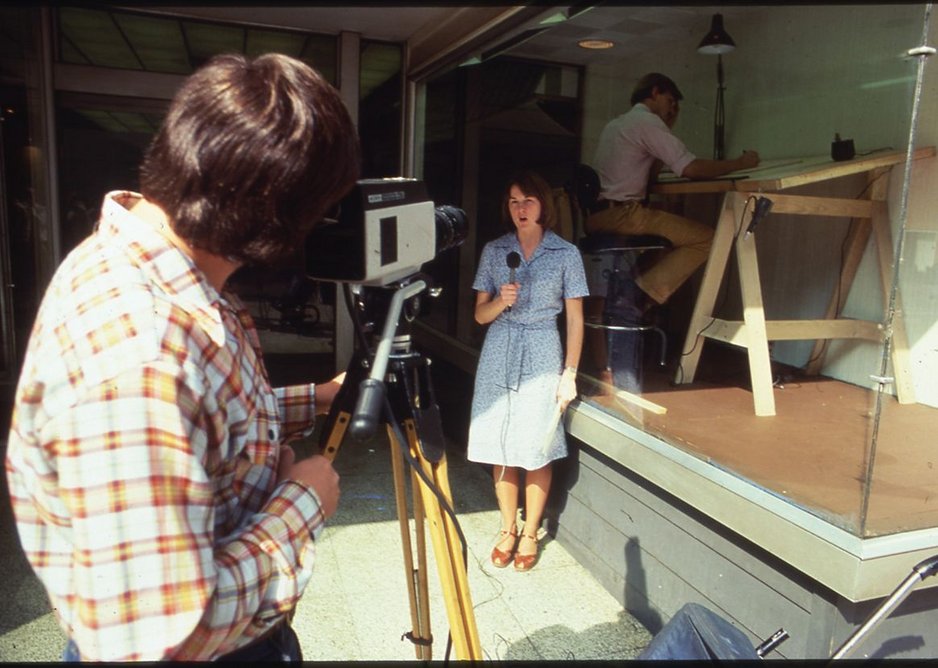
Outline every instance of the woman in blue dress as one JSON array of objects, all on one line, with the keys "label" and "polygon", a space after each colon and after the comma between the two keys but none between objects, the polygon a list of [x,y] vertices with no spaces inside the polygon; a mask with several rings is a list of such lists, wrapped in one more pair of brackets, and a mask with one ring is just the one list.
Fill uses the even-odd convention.
[{"label": "woman in blue dress", "polygon": [[[501,214],[513,231],[488,243],[483,250],[473,288],[477,291],[474,317],[479,324],[489,324],[479,361],[473,396],[467,459],[494,466],[495,491],[501,517],[501,529],[490,559],[497,568],[513,563],[521,572],[532,568],[538,557],[537,535],[551,483],[553,460],[567,456],[567,447],[560,415],[576,394],[576,376],[583,340],[583,299],[588,293],[583,264],[578,249],[551,231],[554,220],[551,190],[541,177],[532,172],[522,172],[508,183]],[[516,522],[522,469],[524,473],[524,528],[519,532]],[[566,350],[562,348],[556,317],[564,310],[566,318]],[[516,269],[509,267],[514,252]]]}]

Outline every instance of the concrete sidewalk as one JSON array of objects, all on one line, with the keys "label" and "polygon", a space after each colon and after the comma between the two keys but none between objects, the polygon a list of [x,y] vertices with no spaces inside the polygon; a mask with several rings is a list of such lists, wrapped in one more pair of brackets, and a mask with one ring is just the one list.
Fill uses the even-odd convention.
[{"label": "concrete sidewalk", "polygon": [[[485,660],[576,660],[633,658],[651,641],[651,635],[556,542],[542,532],[541,559],[532,571],[520,574],[512,568],[496,569],[488,557],[500,525],[490,478],[484,469],[452,452],[448,454],[449,478],[457,516],[468,545],[469,589]],[[386,437],[377,437],[363,445],[346,438],[335,464],[342,477],[341,507],[330,520],[319,545],[314,575],[293,620],[306,660],[337,661],[370,660],[415,660],[414,645],[400,637],[411,630],[400,534]],[[0,593],[5,603],[0,614],[0,661],[59,661],[65,642],[42,588],[24,560],[14,533],[4,483],[0,530],[0,552],[5,572],[0,581]],[[430,611],[434,660],[445,659],[448,624],[428,534]]]}]

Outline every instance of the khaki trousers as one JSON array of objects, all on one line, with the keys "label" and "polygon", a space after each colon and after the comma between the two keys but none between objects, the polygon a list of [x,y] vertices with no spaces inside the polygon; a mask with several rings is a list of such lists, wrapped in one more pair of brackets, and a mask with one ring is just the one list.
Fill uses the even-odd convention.
[{"label": "khaki trousers", "polygon": [[619,205],[611,206],[588,217],[584,223],[586,233],[639,234],[653,234],[667,238],[673,247],[660,261],[635,280],[639,287],[659,304],[666,302],[675,291],[708,259],[714,229],[696,221],[663,211],[646,207],[640,201],[629,201]]}]

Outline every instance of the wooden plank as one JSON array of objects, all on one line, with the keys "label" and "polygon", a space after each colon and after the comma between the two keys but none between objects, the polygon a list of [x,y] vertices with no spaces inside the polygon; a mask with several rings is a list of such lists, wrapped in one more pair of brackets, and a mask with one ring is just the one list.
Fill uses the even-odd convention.
[{"label": "wooden plank", "polygon": [[776,412],[770,359],[756,249],[754,236],[739,235],[736,244],[736,251],[743,305],[743,313],[747,336],[746,348],[748,356],[755,412],[756,416],[774,416]]},{"label": "wooden plank", "polygon": [[[873,341],[882,341],[883,337],[882,325],[872,321],[845,319],[819,319],[817,320],[769,320],[765,322],[767,340],[772,341],[788,340],[861,339]],[[715,319],[713,323],[702,336],[745,348],[750,336],[744,322]]]},{"label": "wooden plank", "polygon": [[[780,174],[772,178],[748,179],[736,182],[738,190],[745,192],[768,191],[782,190],[798,186],[830,180],[844,176],[866,172],[881,167],[890,167],[904,161],[907,154],[903,151],[883,151],[845,161],[835,161],[829,160],[805,169],[803,165],[793,166],[788,174]],[[913,158],[919,159],[935,155],[935,147],[926,147],[913,152]]]},{"label": "wooden plank", "polygon": [[748,339],[748,335],[745,330],[745,323],[741,321],[730,321],[714,318],[712,322],[701,335],[707,338],[720,341],[742,347],[746,346]]},{"label": "wooden plank", "polygon": [[760,193],[760,195],[773,201],[772,214],[810,215],[818,216],[860,218],[868,219],[872,217],[873,203],[868,200],[795,195],[789,195]]},{"label": "wooden plank", "polygon": [[733,241],[735,230],[736,206],[742,199],[734,193],[727,193],[724,198],[702,281],[694,307],[682,351],[682,358],[675,379],[676,384],[689,383],[693,381],[699,361],[704,339],[700,334],[708,325],[712,317],[712,312],[722,282]]},{"label": "wooden plank", "polygon": [[766,322],[767,338],[772,341],[781,340],[848,339],[861,339],[873,341],[882,341],[883,333],[881,325],[873,321],[846,319],[820,319],[816,320],[778,320]]},{"label": "wooden plank", "polygon": [[[832,161],[829,156],[813,156],[802,158],[763,160],[757,167],[730,173],[716,179],[702,180],[693,180],[676,177],[662,177],[660,181],[651,186],[650,191],[655,194],[669,195],[680,194],[717,193],[733,190],[741,192],[771,192],[870,171],[882,167],[890,167],[905,161],[905,151],[884,150],[847,161]],[[931,146],[914,150],[912,157],[916,160],[936,155],[935,147]]]},{"label": "wooden plank", "polygon": [[693,180],[683,177],[678,177],[671,172],[664,174],[659,174],[657,182],[651,185],[650,191],[655,194],[692,194],[725,192],[738,189],[733,182],[745,179],[758,179],[769,178],[783,168],[787,174],[793,166],[800,166],[814,162],[824,162],[826,158],[783,158],[777,159],[762,160],[758,166],[732,172],[717,178],[702,180]]}]

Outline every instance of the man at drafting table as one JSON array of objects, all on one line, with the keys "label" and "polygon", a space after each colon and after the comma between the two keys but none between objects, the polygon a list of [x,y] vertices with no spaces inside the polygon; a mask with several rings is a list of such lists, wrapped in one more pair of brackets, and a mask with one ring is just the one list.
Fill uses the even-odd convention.
[{"label": "man at drafting table", "polygon": [[710,179],[735,171],[758,166],[760,156],[754,151],[746,151],[736,159],[714,160],[697,158],[671,131],[677,119],[682,94],[672,80],[663,74],[649,72],[639,80],[631,95],[632,110],[610,121],[601,133],[594,163],[601,185],[598,210],[585,221],[586,233],[653,234],[668,238],[673,247],[662,259],[635,280],[641,292],[634,314],[640,320],[650,308],[665,302],[707,259],[713,234],[712,228],[699,222],[645,206],[647,186],[664,164],[679,176],[692,179]]}]

